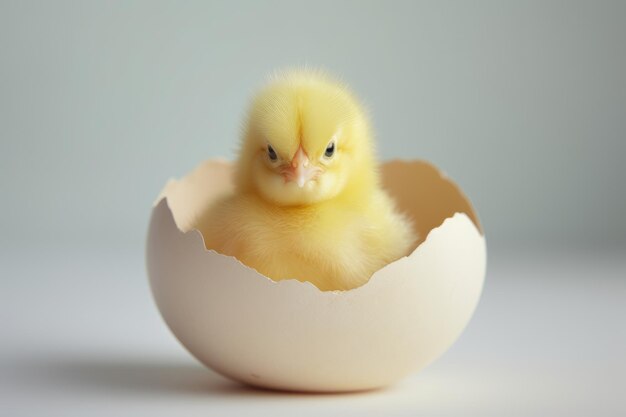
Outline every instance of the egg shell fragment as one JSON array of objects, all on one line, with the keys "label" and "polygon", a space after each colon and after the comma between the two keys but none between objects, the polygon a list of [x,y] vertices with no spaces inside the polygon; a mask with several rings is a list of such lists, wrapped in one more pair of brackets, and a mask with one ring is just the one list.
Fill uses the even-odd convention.
[{"label": "egg shell fragment", "polygon": [[153,210],[147,241],[147,266],[152,291],[162,316],[179,341],[202,363],[229,378],[252,385],[283,390],[323,392],[356,391],[384,387],[424,367],[444,352],[458,337],[473,314],[481,293],[486,268],[486,244],[474,210],[459,189],[433,166],[425,162],[390,162],[382,165],[383,184],[403,212],[412,217],[421,240],[410,255],[391,263],[375,273],[366,285],[347,291],[321,291],[312,284],[295,280],[273,281],[233,258],[205,249],[202,234],[193,228],[213,199],[232,190],[232,166],[226,161],[207,161],[182,180],[168,182]]}]

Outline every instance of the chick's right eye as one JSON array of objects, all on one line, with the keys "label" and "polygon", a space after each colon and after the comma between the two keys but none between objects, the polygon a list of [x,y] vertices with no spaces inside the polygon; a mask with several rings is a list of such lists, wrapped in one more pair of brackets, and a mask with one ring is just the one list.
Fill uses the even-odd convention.
[{"label": "chick's right eye", "polygon": [[268,145],[267,150],[269,159],[272,161],[276,161],[277,159],[277,155],[273,148],[272,149],[271,145]]}]

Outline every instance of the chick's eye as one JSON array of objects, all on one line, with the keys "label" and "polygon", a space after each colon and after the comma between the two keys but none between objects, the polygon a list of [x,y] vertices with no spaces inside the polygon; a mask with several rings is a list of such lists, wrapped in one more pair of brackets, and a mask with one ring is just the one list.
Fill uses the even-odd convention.
[{"label": "chick's eye", "polygon": [[333,142],[331,142],[327,147],[324,154],[327,158],[329,158],[333,156],[335,151],[335,143]]},{"label": "chick's eye", "polygon": [[268,145],[267,150],[269,159],[272,161],[276,161],[278,157],[277,156],[276,152],[274,150],[271,146],[272,145]]}]

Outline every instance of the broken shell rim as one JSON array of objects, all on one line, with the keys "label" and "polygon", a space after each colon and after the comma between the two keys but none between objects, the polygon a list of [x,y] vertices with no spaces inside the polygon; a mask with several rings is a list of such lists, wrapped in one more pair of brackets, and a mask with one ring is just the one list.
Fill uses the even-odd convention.
[{"label": "broken shell rim", "polygon": [[169,217],[176,227],[178,233],[184,236],[194,234],[199,237],[203,250],[205,254],[210,253],[221,257],[228,258],[261,277],[266,279],[272,285],[281,285],[282,283],[293,282],[306,285],[311,287],[319,293],[328,293],[338,295],[357,290],[366,286],[371,282],[381,278],[377,277],[383,270],[396,263],[413,256],[423,245],[427,247],[427,243],[433,240],[433,234],[439,233],[446,225],[455,219],[464,218],[469,221],[483,242],[485,241],[484,236],[471,218],[466,213],[458,211],[443,220],[441,224],[431,229],[427,234],[425,239],[414,249],[410,253],[395,260],[385,265],[373,273],[367,281],[357,287],[352,288],[345,290],[322,290],[307,280],[302,281],[295,278],[284,279],[279,281],[274,280],[258,271],[254,268],[245,264],[234,256],[223,254],[213,249],[208,249],[205,244],[204,236],[200,230],[193,228],[187,231],[181,231],[176,222],[173,213],[166,196],[162,196],[153,209],[153,213],[161,204],[165,204],[169,213]]},{"label": "broken shell rim", "polygon": [[[178,232],[185,235],[194,231],[199,236],[205,253],[212,253],[226,258],[230,258],[245,268],[266,279],[269,283],[278,285],[284,282],[294,281],[300,284],[307,284],[319,292],[323,293],[340,294],[349,292],[367,286],[382,271],[391,265],[413,256],[416,252],[432,238],[432,233],[443,228],[448,222],[460,216],[464,216],[468,220],[485,243],[485,235],[477,213],[468,197],[456,183],[445,172],[429,161],[420,159],[393,158],[379,164],[379,169],[385,165],[398,163],[404,165],[426,165],[438,174],[440,179],[453,187],[456,192],[468,203],[470,214],[463,211],[455,211],[450,215],[446,217],[437,225],[429,230],[423,240],[409,253],[385,265],[377,270],[362,284],[356,287],[345,290],[322,290],[307,280],[302,281],[296,278],[283,279],[279,281],[274,280],[242,262],[234,256],[223,254],[215,250],[206,248],[204,235],[198,228],[194,227],[184,232],[177,222],[166,193],[168,185],[184,181],[191,173],[186,174],[180,178],[170,178],[166,182],[152,206],[153,213],[164,200],[171,220],[174,224]],[[201,164],[230,165],[231,161],[223,157],[218,157],[202,161]],[[194,170],[199,168],[199,164]]]},{"label": "broken shell rim", "polygon": [[[449,216],[443,219],[441,223],[430,230],[433,230],[441,225],[445,219],[452,217],[457,213],[465,213],[477,229],[481,236],[485,237],[484,229],[477,212],[471,201],[458,184],[444,171],[428,160],[418,159],[393,158],[378,164],[379,171],[382,166],[394,164],[398,163],[404,165],[425,165],[438,174],[439,178],[446,183],[454,188],[456,192],[467,204],[469,209],[469,213],[462,211],[455,211]],[[168,185],[182,182],[203,164],[229,165],[233,162],[224,157],[217,157],[203,161],[190,172],[179,178],[170,177],[165,183],[157,197],[152,204],[153,211],[163,198],[167,200],[166,190],[168,189]],[[179,231],[184,232],[176,221],[176,216],[172,216]]]}]

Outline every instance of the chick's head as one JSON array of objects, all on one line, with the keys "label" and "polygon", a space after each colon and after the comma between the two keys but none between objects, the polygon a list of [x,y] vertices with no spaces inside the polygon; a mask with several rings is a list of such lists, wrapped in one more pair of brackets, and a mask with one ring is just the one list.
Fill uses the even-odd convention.
[{"label": "chick's head", "polygon": [[317,72],[295,71],[278,76],[260,91],[253,100],[248,117],[237,167],[237,186],[258,193],[262,198],[278,205],[301,205],[321,202],[346,193],[359,193],[375,186],[377,174],[373,159],[372,141],[366,116],[357,100],[344,86]]}]

